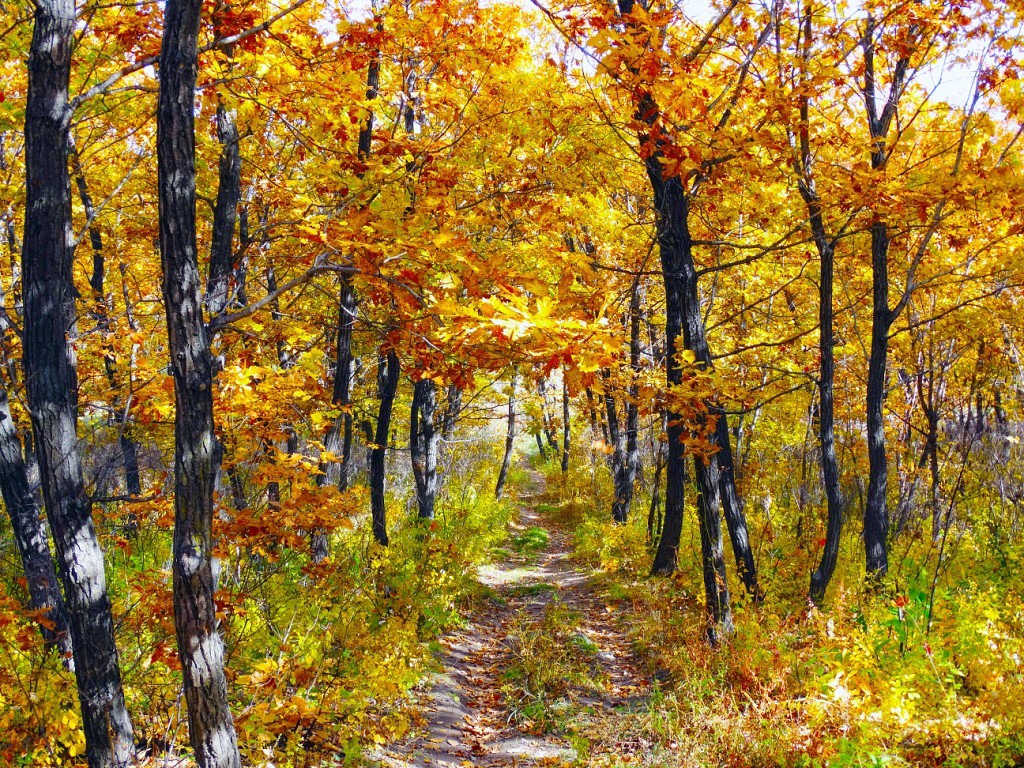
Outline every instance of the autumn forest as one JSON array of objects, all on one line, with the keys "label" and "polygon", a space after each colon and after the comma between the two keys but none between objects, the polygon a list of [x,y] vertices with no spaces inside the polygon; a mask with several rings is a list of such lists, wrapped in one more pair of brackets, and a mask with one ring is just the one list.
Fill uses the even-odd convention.
[{"label": "autumn forest", "polygon": [[1024,589],[1024,7],[1019,0],[364,0],[0,0],[0,618],[0,766],[252,766],[1015,766],[1024,761]]}]

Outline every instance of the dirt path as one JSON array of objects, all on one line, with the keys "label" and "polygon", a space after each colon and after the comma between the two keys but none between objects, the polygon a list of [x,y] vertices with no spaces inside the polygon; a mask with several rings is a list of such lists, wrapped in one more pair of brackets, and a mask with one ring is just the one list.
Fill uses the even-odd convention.
[{"label": "dirt path", "polygon": [[[627,641],[609,606],[588,586],[587,576],[572,566],[569,557],[572,542],[538,508],[538,491],[544,486],[541,476],[534,474],[530,495],[519,496],[520,518],[512,533],[518,549],[501,562],[481,568],[477,578],[494,594],[480,601],[462,628],[442,638],[441,673],[430,678],[418,696],[423,719],[413,738],[371,755],[375,764],[392,768],[415,766],[515,766],[580,764],[598,745],[587,740],[581,755],[563,727],[567,719],[587,721],[582,728],[600,732],[599,720],[646,697],[649,685],[632,662]],[[569,642],[558,646],[564,658],[567,647],[580,658],[568,658],[569,668],[586,670],[585,679],[559,684],[548,708],[563,715],[563,722],[538,722],[522,715],[514,716],[501,688],[508,685],[507,671],[521,663],[528,650],[521,647],[530,633],[556,631],[550,613],[553,607],[563,610],[554,620],[570,615]]]}]

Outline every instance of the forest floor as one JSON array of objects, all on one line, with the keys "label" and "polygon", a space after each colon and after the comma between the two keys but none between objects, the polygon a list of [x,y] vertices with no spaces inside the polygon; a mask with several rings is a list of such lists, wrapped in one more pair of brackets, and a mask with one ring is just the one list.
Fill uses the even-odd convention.
[{"label": "forest floor", "polygon": [[441,668],[414,692],[417,712],[411,737],[368,755],[370,765],[403,768],[410,766],[525,766],[598,765],[613,754],[616,761],[641,762],[649,746],[609,725],[626,713],[644,708],[652,687],[632,655],[626,629],[616,619],[616,612],[592,586],[590,576],[575,567],[571,561],[572,541],[542,501],[543,477],[535,471],[519,498],[519,519],[512,525],[510,550],[499,552],[500,559],[478,571],[484,597],[475,601],[462,626],[441,638],[438,659]]}]

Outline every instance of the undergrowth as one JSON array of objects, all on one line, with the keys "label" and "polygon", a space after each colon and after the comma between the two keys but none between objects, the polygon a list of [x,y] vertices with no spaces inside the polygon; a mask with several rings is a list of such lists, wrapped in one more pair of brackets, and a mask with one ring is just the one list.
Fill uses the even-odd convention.
[{"label": "undergrowth", "polygon": [[542,733],[557,726],[571,706],[571,695],[581,690],[597,690],[601,684],[601,673],[596,661],[597,647],[580,629],[581,615],[556,599],[546,605],[542,616],[538,619],[523,610],[516,616],[506,640],[510,661],[503,676],[502,693],[511,720],[528,732]]},{"label": "undergrowth", "polygon": [[[409,728],[405,692],[421,678],[432,662],[428,642],[460,619],[460,612],[476,593],[475,564],[486,561],[505,539],[513,504],[493,501],[491,475],[470,461],[465,476],[481,475],[479,484],[452,478],[452,490],[441,498],[436,519],[425,526],[406,514],[405,498],[389,498],[392,539],[388,549],[374,544],[367,525],[341,527],[331,536],[331,557],[313,565],[299,536],[284,541],[263,537],[253,546],[231,548],[223,553],[218,601],[226,641],[229,688],[243,760],[249,765],[304,766],[351,763],[365,745],[393,740]],[[108,581],[120,621],[118,638],[128,706],[138,740],[153,764],[160,764],[188,743],[171,611],[168,530],[156,525],[142,525],[138,537],[124,540],[107,527]],[[83,763],[84,744],[73,678],[40,645],[38,630],[19,604],[16,582],[0,593],[0,765],[75,766]]]},{"label": "undergrowth", "polygon": [[[928,540],[912,544],[880,592],[864,590],[854,536],[846,536],[840,567],[821,611],[806,601],[807,558],[799,556],[798,545],[777,533],[772,541],[760,543],[759,563],[768,598],[760,605],[749,604],[737,583],[731,583],[737,632],[725,646],[714,650],[706,644],[699,542],[691,496],[688,500],[677,573],[669,579],[648,577],[652,551],[647,538],[644,499],[638,499],[627,525],[611,523],[607,477],[600,465],[588,473],[585,468],[566,478],[552,469],[549,479],[548,513],[573,535],[574,558],[599,572],[598,582],[607,600],[615,601],[619,617],[656,688],[645,706],[602,725],[608,765],[721,766],[1016,766],[1024,759],[1024,600],[1014,575],[1020,572],[1021,552],[1000,551],[1000,559],[1013,561],[1005,570],[991,563],[984,543],[963,535],[956,561],[945,563],[938,579]],[[644,757],[627,757],[623,745],[642,743]],[[766,528],[749,511],[753,531]]]}]

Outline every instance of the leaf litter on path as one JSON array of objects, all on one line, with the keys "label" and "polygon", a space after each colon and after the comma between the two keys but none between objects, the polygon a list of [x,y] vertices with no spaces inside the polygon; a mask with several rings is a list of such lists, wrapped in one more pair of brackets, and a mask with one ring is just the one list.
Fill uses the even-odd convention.
[{"label": "leaf litter on path", "polygon": [[[638,744],[600,745],[603,733],[615,730],[602,728],[602,718],[615,717],[617,708],[646,699],[650,684],[633,664],[625,631],[617,625],[613,611],[589,586],[589,577],[570,563],[571,537],[535,508],[535,497],[521,498],[519,529],[513,548],[502,561],[480,568],[477,580],[493,594],[477,602],[463,626],[441,638],[439,660],[443,671],[431,676],[415,695],[421,723],[410,739],[375,749],[366,755],[372,764],[397,768],[436,766],[549,766],[588,765],[593,751],[613,749],[628,765]],[[565,659],[564,677],[559,677],[560,666],[535,671],[550,675],[551,700],[544,700],[545,688],[535,691],[528,680],[516,680],[516,675],[530,677],[517,667],[517,655],[531,651],[517,647],[523,635],[555,644],[554,652]],[[523,695],[517,703],[515,691]],[[544,655],[537,659],[543,668]]]}]

